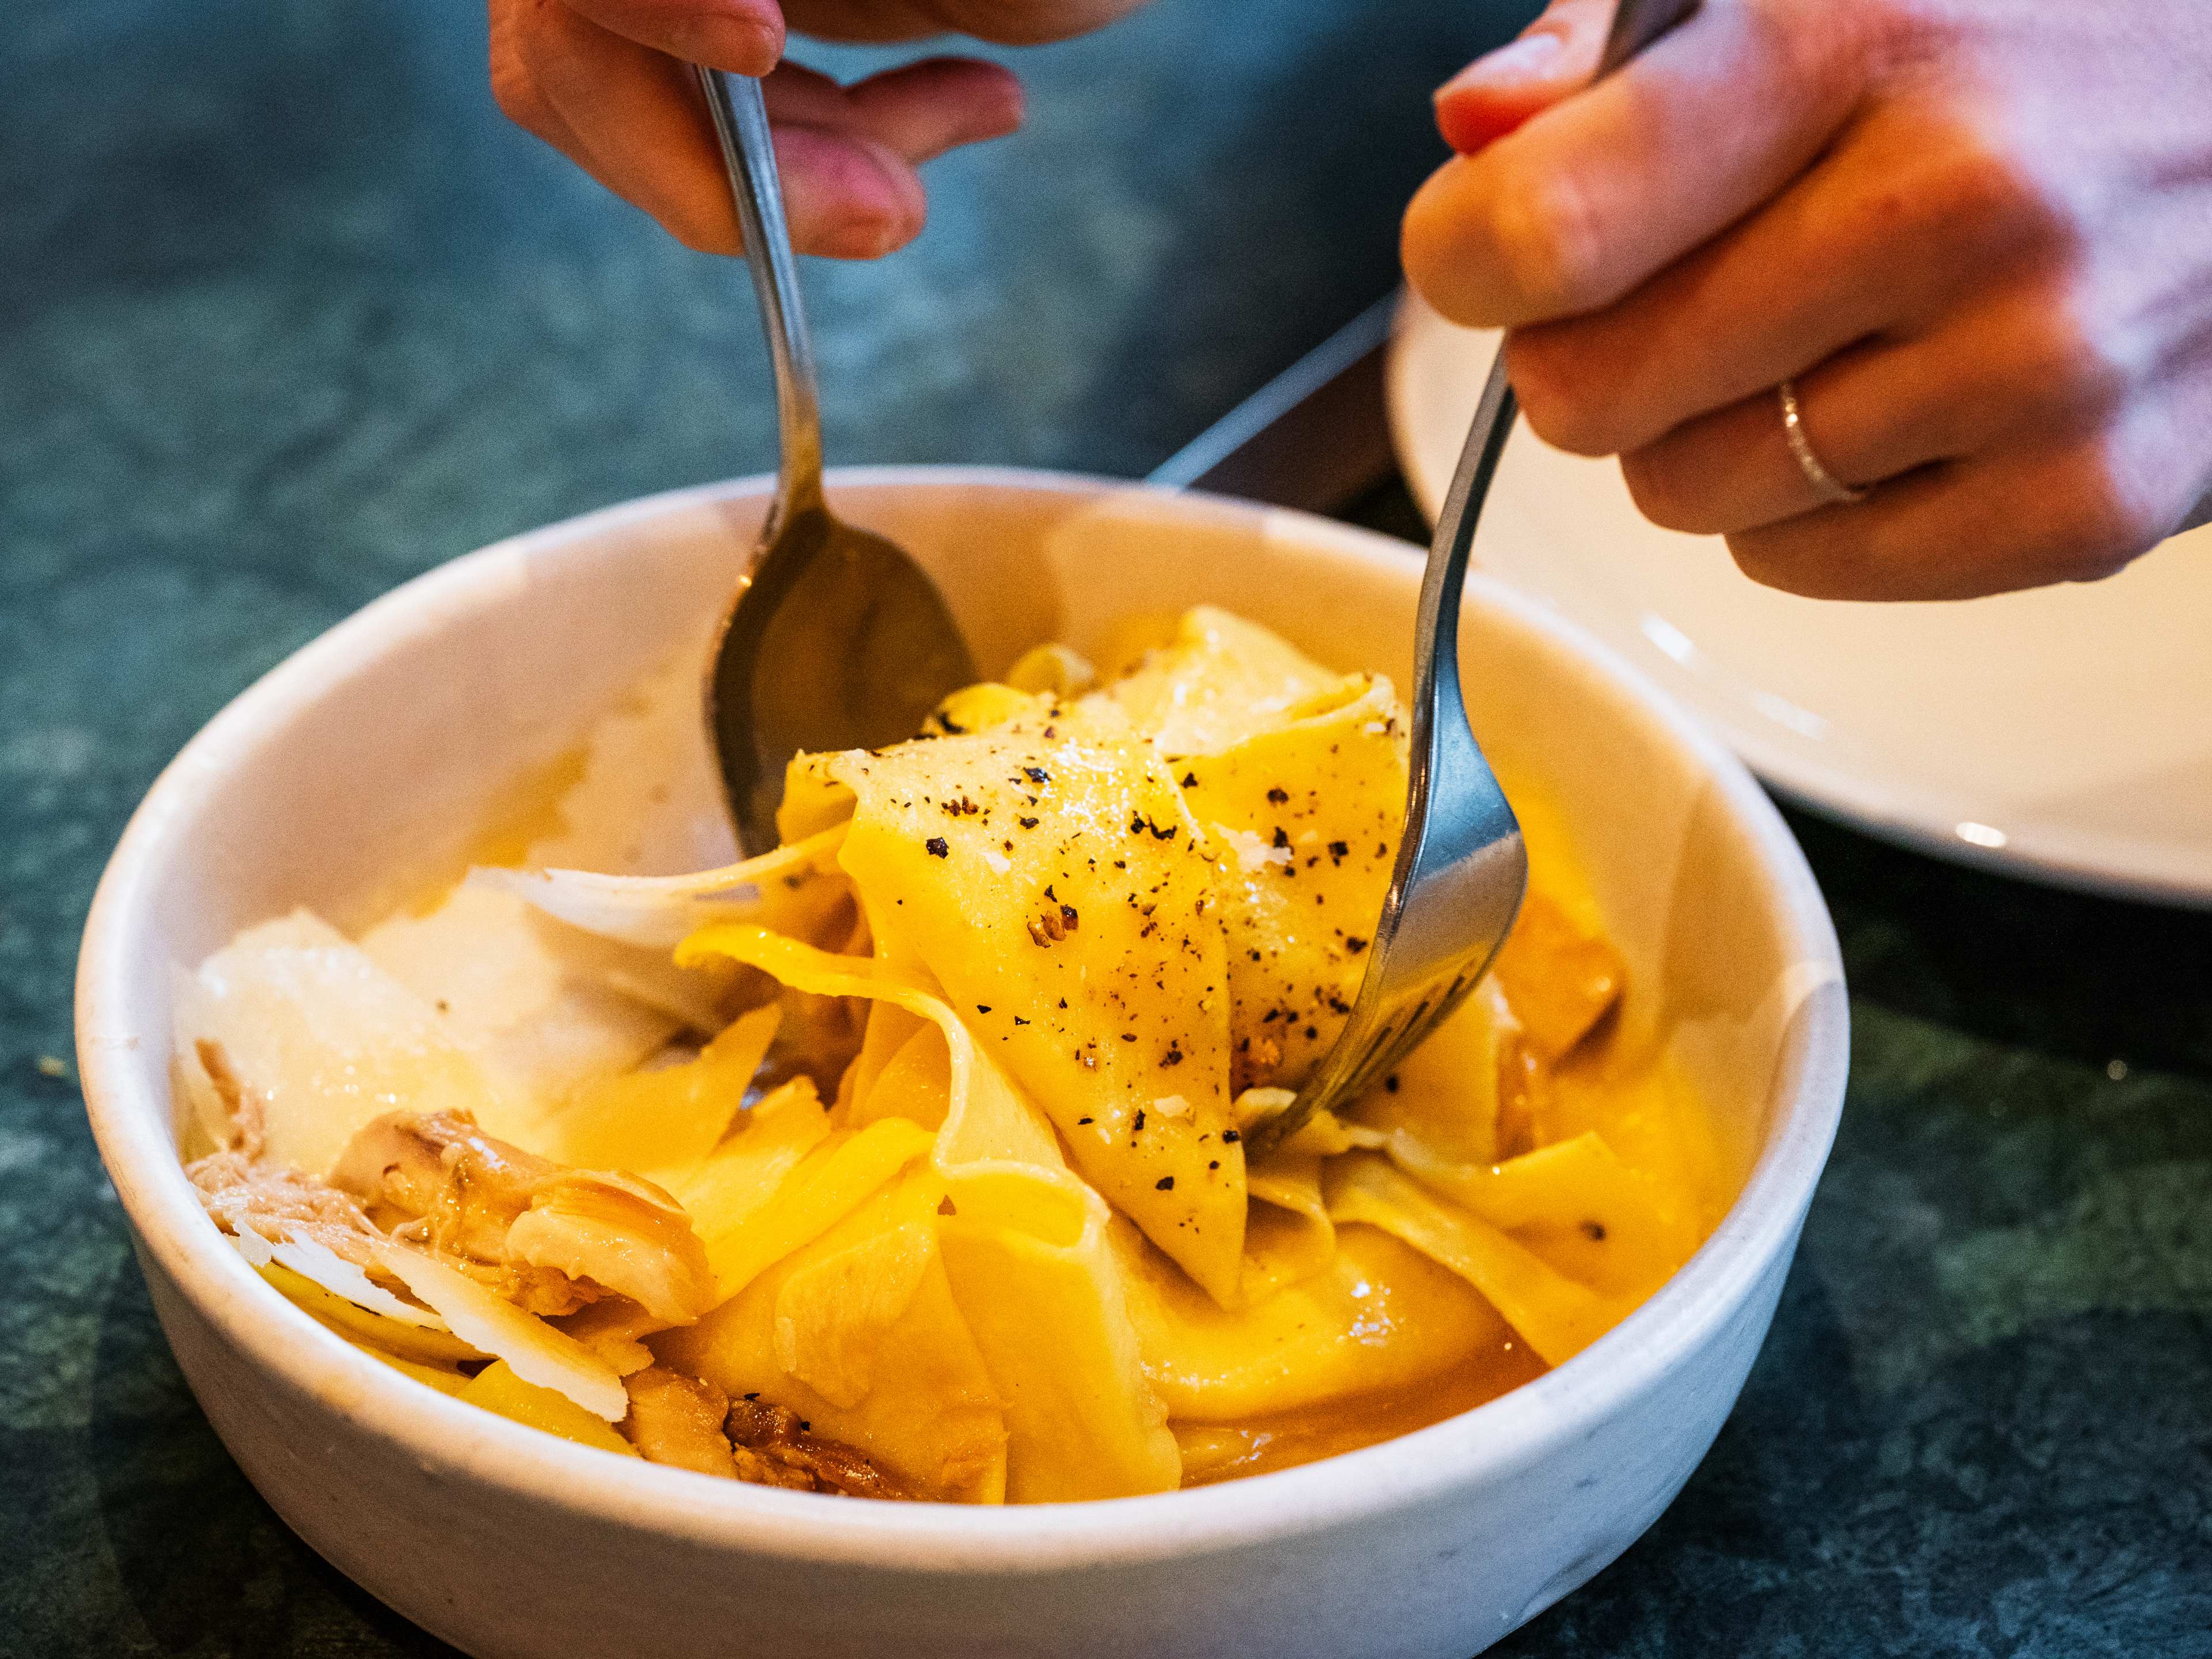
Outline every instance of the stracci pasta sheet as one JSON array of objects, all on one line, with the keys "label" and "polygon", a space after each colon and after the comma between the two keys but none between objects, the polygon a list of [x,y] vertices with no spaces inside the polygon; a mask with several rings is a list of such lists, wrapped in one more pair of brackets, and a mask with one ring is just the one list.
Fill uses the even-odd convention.
[{"label": "stracci pasta sheet", "polygon": [[1247,1159],[1247,1132],[1279,1110],[1339,1035],[1358,992],[1395,855],[1407,773],[1404,712],[1387,680],[1327,670],[1249,622],[1200,609],[1106,672],[1053,646],[948,700],[913,739],[882,750],[800,756],[790,769],[776,853],[692,876],[544,866],[594,848],[677,842],[647,739],[653,709],[688,716],[689,674],[672,668],[581,750],[516,854],[349,938],[304,911],[248,930],[179,983],[176,1066],[194,1184],[249,1262],[326,1328],[423,1385],[578,1442],[730,1479],[845,1495],[973,1503],[1063,1501],[1162,1491],[1323,1455],[1461,1411],[1572,1358],[1641,1301],[1698,1246],[1721,1207],[1702,1117],[1655,1052],[1635,1052],[1616,1029],[1626,972],[1558,840],[1532,830],[1534,890],[1496,974],[1374,1095],[1314,1120],[1261,1163]]}]

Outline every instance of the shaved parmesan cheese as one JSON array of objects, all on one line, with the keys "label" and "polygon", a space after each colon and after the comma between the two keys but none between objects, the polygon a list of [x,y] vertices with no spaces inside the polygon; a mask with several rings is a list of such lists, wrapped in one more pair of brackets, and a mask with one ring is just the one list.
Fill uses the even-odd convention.
[{"label": "shaved parmesan cheese", "polygon": [[521,1380],[556,1392],[607,1422],[617,1421],[628,1413],[627,1395],[617,1370],[581,1343],[512,1304],[457,1270],[422,1254],[388,1244],[379,1250],[378,1261],[445,1319],[456,1335],[507,1363]]},{"label": "shaved parmesan cheese", "polygon": [[397,914],[362,936],[362,951],[436,1011],[449,1037],[471,1051],[506,1094],[533,1102],[554,1102],[593,1080],[628,1071],[673,1036],[678,1023],[659,1007],[609,984],[610,973],[679,978],[665,960],[553,922],[513,894],[464,886],[427,915]]},{"label": "shaved parmesan cheese", "polygon": [[325,1174],[353,1134],[377,1116],[395,1110],[470,1112],[488,1131],[526,1142],[528,1124],[495,1090],[471,1054],[451,1039],[431,1007],[327,924],[305,910],[246,931],[179,986],[174,1015],[179,1059],[186,1068],[202,1066],[200,1043],[219,1050],[238,1105],[258,1115],[265,1158],[313,1176]]},{"label": "shaved parmesan cheese", "polygon": [[516,895],[543,912],[594,934],[640,945],[669,949],[699,928],[720,922],[750,921],[782,932],[811,936],[811,917],[843,895],[846,886],[835,872],[835,860],[844,834],[842,824],[753,860],[693,874],[649,878],[607,875],[567,869],[507,870],[479,868],[470,872],[466,885]]},{"label": "shaved parmesan cheese", "polygon": [[583,745],[579,776],[560,796],[554,815],[559,828],[528,842],[521,861],[540,866],[569,866],[634,874],[663,873],[720,864],[734,854],[720,771],[708,748],[699,714],[699,666],[706,645],[703,638],[676,649],[653,673],[630,687],[617,704],[594,724]]},{"label": "shaved parmesan cheese", "polygon": [[1275,848],[1255,832],[1216,825],[1212,827],[1212,833],[1223,841],[1235,852],[1242,872],[1249,875],[1271,866],[1287,866],[1294,861],[1294,854],[1289,848]]},{"label": "shaved parmesan cheese", "polygon": [[283,1240],[267,1246],[270,1257],[328,1291],[362,1308],[416,1328],[443,1331],[449,1328],[437,1314],[407,1304],[372,1282],[360,1267],[339,1257],[327,1247],[296,1231],[289,1231]]}]

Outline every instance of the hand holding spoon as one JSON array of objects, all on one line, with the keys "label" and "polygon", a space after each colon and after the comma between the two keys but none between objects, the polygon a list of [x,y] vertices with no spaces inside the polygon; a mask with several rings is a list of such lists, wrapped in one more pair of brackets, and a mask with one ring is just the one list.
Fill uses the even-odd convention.
[{"label": "hand holding spoon", "polygon": [[750,857],[774,849],[786,765],[797,752],[880,746],[913,736],[942,697],[979,678],[943,598],[929,576],[893,543],[837,520],[825,500],[817,390],[768,118],[758,81],[694,66],[717,131],[774,364],[779,410],[781,459],[776,495],[710,660],[706,685],[707,720],[743,852]]}]

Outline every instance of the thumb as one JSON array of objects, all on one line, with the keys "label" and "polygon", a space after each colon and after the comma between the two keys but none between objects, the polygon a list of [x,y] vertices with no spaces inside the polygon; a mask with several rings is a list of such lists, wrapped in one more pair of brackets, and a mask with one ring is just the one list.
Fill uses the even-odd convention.
[{"label": "thumb", "polygon": [[1514,41],[1478,59],[1443,86],[1435,94],[1437,123],[1443,138],[1459,154],[1471,155],[1516,130],[1528,119],[1586,86],[1595,74],[1614,9],[1613,0],[1554,0],[1547,11]]}]

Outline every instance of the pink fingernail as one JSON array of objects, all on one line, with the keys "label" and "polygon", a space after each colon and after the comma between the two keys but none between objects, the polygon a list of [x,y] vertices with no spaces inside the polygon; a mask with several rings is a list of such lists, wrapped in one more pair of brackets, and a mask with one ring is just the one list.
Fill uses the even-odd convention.
[{"label": "pink fingernail", "polygon": [[1552,73],[1565,43],[1558,33],[1547,30],[1523,37],[1474,62],[1439,88],[1439,95],[1462,87],[1542,78]]},{"label": "pink fingernail", "polygon": [[779,61],[783,42],[777,28],[755,16],[744,14],[710,13],[697,19],[694,26],[696,41],[691,55],[697,60],[732,72],[750,75],[765,74]]}]

